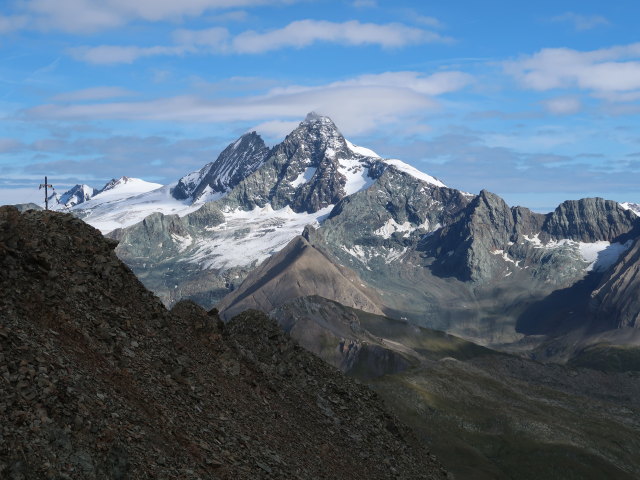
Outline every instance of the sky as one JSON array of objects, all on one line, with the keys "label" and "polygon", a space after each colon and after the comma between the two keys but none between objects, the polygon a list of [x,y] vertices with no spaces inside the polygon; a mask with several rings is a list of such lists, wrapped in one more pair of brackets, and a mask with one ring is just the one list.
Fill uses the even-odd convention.
[{"label": "sky", "polygon": [[1,0],[0,5],[0,204],[32,200],[45,174],[60,193],[78,182],[100,188],[107,180],[125,175],[166,185],[214,160],[223,148],[245,132],[256,130],[270,146],[279,143],[311,110],[331,117],[349,141],[376,150],[381,156],[400,159],[454,187],[477,194],[483,188],[503,196],[508,203],[547,212],[566,199],[598,196],[620,201],[640,202],[640,35],[637,28],[640,6],[638,0],[594,1],[432,0]]}]

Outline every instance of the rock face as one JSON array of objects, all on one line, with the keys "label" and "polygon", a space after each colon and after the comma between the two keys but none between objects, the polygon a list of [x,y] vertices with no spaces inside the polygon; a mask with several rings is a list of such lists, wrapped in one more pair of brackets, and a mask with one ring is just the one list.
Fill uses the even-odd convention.
[{"label": "rock face", "polygon": [[208,197],[220,196],[230,190],[260,167],[268,154],[269,150],[260,136],[255,131],[244,135],[225,149],[214,162],[208,164],[198,171],[181,178],[171,192],[174,198],[181,200],[189,199],[193,202],[207,201]]},{"label": "rock face", "polygon": [[221,478],[445,478],[446,474],[429,454],[415,444],[409,432],[385,411],[377,396],[295,345],[275,324],[259,312],[246,312],[220,329],[217,318],[191,303],[181,302],[170,313],[113,254],[114,242],[106,241],[99,232],[68,214],[30,211],[22,214],[9,206],[0,208],[0,264],[2,268],[0,310],[0,475],[9,478]]},{"label": "rock face", "polygon": [[590,306],[591,314],[598,325],[603,325],[612,328],[640,328],[640,238],[635,240],[633,246],[626,252],[618,263],[606,274],[601,283],[592,295],[593,299]]},{"label": "rock face", "polygon": [[576,201],[565,201],[551,214],[546,217],[543,229],[551,238],[568,238],[576,241],[589,242],[604,240],[613,242],[628,233],[637,223],[637,218],[629,211],[624,209],[616,202],[606,200],[599,198],[589,198]]}]

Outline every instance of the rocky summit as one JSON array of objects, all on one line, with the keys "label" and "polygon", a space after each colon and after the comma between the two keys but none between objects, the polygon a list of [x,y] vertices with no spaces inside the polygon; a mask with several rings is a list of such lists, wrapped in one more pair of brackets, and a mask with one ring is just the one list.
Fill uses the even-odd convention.
[{"label": "rocky summit", "polygon": [[322,478],[447,478],[446,472],[428,452],[417,445],[413,436],[385,409],[377,395],[300,348],[263,314],[249,310],[223,326],[215,314],[189,302],[180,302],[169,312],[114,254],[115,242],[103,239],[101,233],[69,214],[30,210],[22,213],[10,206],[0,210],[0,290],[0,477],[14,479],[47,478],[87,479]]}]

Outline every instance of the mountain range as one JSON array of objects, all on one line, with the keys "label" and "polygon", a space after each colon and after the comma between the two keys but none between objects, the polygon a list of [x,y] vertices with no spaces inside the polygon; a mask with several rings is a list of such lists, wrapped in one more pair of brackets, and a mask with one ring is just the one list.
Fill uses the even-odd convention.
[{"label": "mountain range", "polygon": [[296,297],[318,294],[346,305],[458,335],[479,344],[510,351],[522,351],[534,357],[566,361],[582,349],[604,342],[635,345],[635,330],[640,324],[635,291],[635,270],[640,224],[638,205],[594,198],[565,201],[549,214],[540,214],[523,207],[509,207],[500,197],[485,190],[476,195],[457,190],[397,159],[385,159],[346,140],[330,118],[312,113],[279,144],[269,149],[256,132],[246,133],[227,147],[215,161],[167,186],[121,177],[91,194],[91,187],[76,186],[61,197],[68,200],[63,207],[118,241],[117,253],[167,306],[187,297],[208,308],[217,305],[225,319],[250,307],[267,312]]},{"label": "mountain range", "polygon": [[251,308],[266,313],[297,343],[335,367],[369,385],[458,478],[633,478],[640,473],[637,438],[640,356],[640,206],[597,198],[567,200],[547,215],[508,205],[498,196],[483,189],[478,195],[457,190],[397,159],[388,159],[346,140],[329,117],[311,114],[279,144],[269,148],[254,131],[227,146],[215,161],[165,186],[123,176],[96,190],[79,184],[64,195],[68,204],[56,203],[54,208],[71,213],[100,230],[114,244],[117,255],[166,306],[181,305],[189,298],[208,310],[214,307],[226,323]]}]

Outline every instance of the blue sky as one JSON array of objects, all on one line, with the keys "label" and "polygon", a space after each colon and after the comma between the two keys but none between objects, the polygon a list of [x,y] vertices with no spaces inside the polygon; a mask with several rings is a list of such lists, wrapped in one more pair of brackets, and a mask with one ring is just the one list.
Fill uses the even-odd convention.
[{"label": "blue sky", "polygon": [[564,199],[596,196],[640,203],[640,36],[637,29],[640,5],[636,0],[516,2],[501,0],[472,1],[294,0],[2,0],[0,14],[0,203],[26,201],[46,173],[59,191],[79,182],[98,187],[111,178],[126,175],[167,184],[215,159],[219,151],[245,131],[257,130],[270,145],[279,142],[311,109],[331,116],[347,138],[384,156],[401,159],[455,187],[475,193],[484,187],[503,196],[508,202],[546,212]]}]

